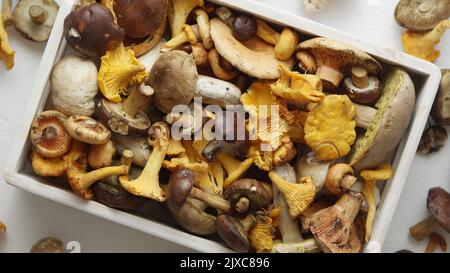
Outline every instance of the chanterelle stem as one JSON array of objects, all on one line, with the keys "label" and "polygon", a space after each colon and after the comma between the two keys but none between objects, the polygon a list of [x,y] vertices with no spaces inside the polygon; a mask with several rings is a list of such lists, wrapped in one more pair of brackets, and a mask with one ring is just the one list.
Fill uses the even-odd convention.
[{"label": "chanterelle stem", "polygon": [[11,6],[11,0],[2,0],[2,8],[3,20],[6,26],[12,25],[14,23],[14,19],[12,15]]}]

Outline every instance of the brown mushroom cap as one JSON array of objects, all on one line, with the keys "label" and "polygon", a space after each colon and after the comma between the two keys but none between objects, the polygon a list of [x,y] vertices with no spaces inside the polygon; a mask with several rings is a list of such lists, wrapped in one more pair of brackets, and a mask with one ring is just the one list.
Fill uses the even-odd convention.
[{"label": "brown mushroom cap", "polygon": [[436,187],[429,190],[427,200],[427,207],[429,211],[433,216],[436,221],[448,232],[450,232],[450,194],[440,187]]},{"label": "brown mushroom cap", "polygon": [[236,39],[233,35],[232,29],[225,23],[221,20],[217,18],[213,18],[210,22],[211,34],[215,47],[219,54],[233,66],[244,73],[256,78],[263,79],[276,79],[280,77],[279,65],[284,65],[290,69],[293,67],[293,59],[284,62],[280,61],[275,57],[274,48],[270,45],[258,38],[254,38],[242,43]]},{"label": "brown mushroom cap", "polygon": [[125,30],[127,36],[134,38],[142,38],[148,36],[153,35],[165,20],[169,9],[168,0],[136,0],[132,1],[126,0],[116,0],[113,7],[116,15],[118,24]]},{"label": "brown mushroom cap", "polygon": [[395,12],[395,19],[400,26],[413,30],[418,31],[424,31],[432,29],[440,22],[450,17],[450,0],[401,0],[397,5]]},{"label": "brown mushroom cap", "polygon": [[64,123],[67,118],[64,114],[54,110],[50,110],[43,112],[33,120],[30,133],[31,141],[37,153],[47,158],[54,158],[62,156],[70,149],[71,137],[64,127]]},{"label": "brown mushroom cap", "polygon": [[82,142],[90,144],[102,144],[106,143],[110,139],[111,133],[104,125],[92,118],[85,116],[75,115],[70,117],[64,122],[64,126],[69,134],[74,138]]},{"label": "brown mushroom cap", "polygon": [[146,81],[155,91],[153,98],[154,105],[161,111],[165,113],[170,113],[173,107],[177,105],[188,105],[194,96],[196,85],[198,78],[197,68],[193,59],[190,55],[183,51],[178,50],[174,50],[169,52],[161,54],[154,64]]},{"label": "brown mushroom cap", "polygon": [[[353,66],[359,66],[365,68],[369,74],[373,74],[376,75],[382,71],[382,67],[379,62],[366,53],[361,50],[341,42],[336,41],[326,38],[320,37],[318,38],[314,38],[303,42],[299,44],[298,49],[309,51],[315,58],[317,66],[316,74],[328,83],[332,84],[335,87],[339,86],[340,82],[345,75],[349,75],[350,71]],[[328,76],[332,73],[332,78]]]},{"label": "brown mushroom cap", "polygon": [[125,31],[118,25],[114,21],[113,15],[110,10],[98,3],[93,3],[93,4],[72,10],[70,14],[65,18],[64,25],[64,34],[67,41],[75,50],[82,54],[90,57],[103,56],[107,50],[115,49],[123,40],[125,36]]},{"label": "brown mushroom cap", "polygon": [[368,76],[368,86],[363,88],[359,88],[352,82],[352,78],[346,78],[344,81],[345,92],[348,97],[353,101],[357,103],[364,104],[370,104],[374,103],[378,100],[381,95],[382,89],[380,85],[380,81],[375,76]]},{"label": "brown mushroom cap", "polygon": [[245,178],[237,180],[228,186],[222,196],[231,203],[231,207],[235,207],[235,206],[243,196],[250,201],[249,205],[249,209],[256,211],[262,208],[266,207],[272,202],[272,198],[271,194],[267,192],[266,188],[262,184],[262,183],[254,179],[247,179]]},{"label": "brown mushroom cap", "polygon": [[234,250],[238,252],[245,253],[249,251],[248,230],[252,227],[251,220],[252,216],[255,225],[256,221],[252,215],[247,216],[247,218],[242,222],[237,219],[227,215],[221,215],[216,218],[216,228],[218,233],[225,242]]},{"label": "brown mushroom cap", "polygon": [[170,179],[166,191],[166,198],[167,204],[170,209],[177,209],[181,207],[190,195],[191,192],[194,185],[195,177],[194,173],[189,169],[185,168],[185,169],[178,170],[171,173]]},{"label": "brown mushroom cap", "polygon": [[51,32],[59,7],[53,0],[22,0],[17,3],[13,13],[15,29],[27,39],[39,42],[47,41]]},{"label": "brown mushroom cap", "polygon": [[64,251],[64,246],[62,241],[58,239],[50,237],[47,237],[40,240],[35,244],[31,247],[30,253],[63,253]]},{"label": "brown mushroom cap", "polygon": [[434,103],[432,113],[433,120],[441,125],[450,125],[450,69],[442,69],[442,76],[439,91]]},{"label": "brown mushroom cap", "polygon": [[350,161],[355,171],[366,169],[373,168],[384,162],[392,153],[399,143],[407,128],[413,112],[415,103],[415,87],[410,77],[407,72],[400,68],[394,68],[387,76],[385,81],[383,94],[375,106],[378,110],[375,115],[374,120],[366,132],[364,136],[358,138],[354,146]]}]

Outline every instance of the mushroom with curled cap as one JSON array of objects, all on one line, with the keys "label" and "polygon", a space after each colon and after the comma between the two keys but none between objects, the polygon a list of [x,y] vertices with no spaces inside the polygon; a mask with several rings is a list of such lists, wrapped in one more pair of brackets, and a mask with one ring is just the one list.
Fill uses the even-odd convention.
[{"label": "mushroom with curled cap", "polygon": [[411,30],[420,31],[424,31],[432,29],[440,22],[450,17],[450,0],[418,0],[414,1],[410,0],[402,0],[398,2],[395,11],[395,19],[397,23],[401,26]]},{"label": "mushroom with curled cap", "polygon": [[[41,42],[47,41],[50,35],[59,7],[57,3],[52,0],[21,0],[16,5],[13,12],[13,20],[15,28],[21,35],[27,39],[34,41]],[[10,0],[5,0],[7,4],[11,2]]]},{"label": "mushroom with curled cap", "polygon": [[442,37],[445,33],[447,29],[450,29],[450,20],[447,19],[440,22],[431,30],[427,32],[419,32],[408,30],[402,35],[402,41],[405,52],[416,57],[426,60],[430,62],[434,62],[440,55],[440,51],[434,48],[440,41]]},{"label": "mushroom with curled cap", "polygon": [[251,228],[257,223],[255,216],[249,213],[243,220],[239,220],[230,216],[226,215],[221,215],[216,218],[216,228],[218,233],[223,240],[234,250],[241,253],[247,253],[250,249],[250,245],[248,239],[248,233]]},{"label": "mushroom with curled cap", "polygon": [[345,194],[332,206],[321,210],[315,213],[306,219],[305,227],[307,226],[317,241],[322,250],[327,253],[359,253],[362,249],[362,245],[358,237],[354,224],[354,220],[358,214],[361,202],[363,197],[360,193],[350,192]]},{"label": "mushroom with curled cap", "polygon": [[450,125],[450,69],[444,69],[440,72],[442,72],[442,76],[439,89],[438,94],[435,100],[431,114],[434,121],[440,125],[444,126],[445,125]]},{"label": "mushroom with curled cap", "polygon": [[[376,111],[371,115],[370,122],[363,122],[368,125],[364,136],[360,136],[356,141],[350,159],[350,164],[356,172],[365,169],[375,168],[386,160],[391,154],[400,141],[405,132],[411,118],[414,109],[415,101],[415,87],[409,75],[405,70],[396,67],[389,72],[384,82],[384,89],[382,95],[375,105]],[[359,115],[361,118],[361,111],[357,109],[357,120]]]},{"label": "mushroom with curled cap", "polygon": [[32,122],[30,136],[34,150],[40,155],[46,158],[57,158],[62,156],[69,151],[71,144],[72,138],[63,126],[67,118],[65,115],[55,110],[48,110],[39,114]]},{"label": "mushroom with curled cap", "polygon": [[114,20],[113,14],[103,5],[95,2],[89,5],[72,10],[65,19],[64,24],[64,34],[67,41],[74,49],[80,53],[89,57],[103,56],[106,52],[117,48],[122,42],[125,36],[125,32]]},{"label": "mushroom with curled cap", "polygon": [[358,49],[346,44],[326,38],[320,37],[304,41],[298,45],[298,49],[302,50],[306,50],[314,56],[317,66],[316,74],[324,81],[324,87],[327,89],[336,89],[340,84],[345,75],[349,75],[351,67],[358,66],[363,67],[370,74],[377,75],[382,71],[382,67],[379,62],[366,53]]},{"label": "mushroom with curled cap", "polygon": [[233,67],[250,76],[261,79],[278,79],[280,76],[279,65],[285,65],[290,69],[293,65],[293,59],[290,58],[284,62],[277,59],[273,48],[257,37],[241,43],[233,35],[231,28],[227,26],[227,24],[218,18],[214,18],[210,21],[211,35],[216,49],[220,56],[230,63]]},{"label": "mushroom with curled cap", "polygon": [[450,233],[450,194],[444,189],[439,187],[435,187],[428,190],[427,203],[427,209],[431,215],[410,228],[410,235],[415,239],[419,241],[427,237],[440,226],[446,231]]},{"label": "mushroom with curled cap", "polygon": [[146,164],[139,177],[131,181],[128,176],[120,176],[119,179],[121,186],[126,190],[132,194],[152,199],[159,202],[165,201],[164,191],[161,188],[159,182],[159,173],[168,149],[170,134],[170,130],[166,123],[159,122],[152,125],[148,132],[149,136],[148,141],[153,148],[152,152]]},{"label": "mushroom with curled cap", "polygon": [[86,143],[98,145],[107,143],[110,139],[111,133],[103,124],[94,119],[90,117],[78,115],[73,115],[75,116],[71,116],[64,121],[64,126],[66,130],[73,138]]}]

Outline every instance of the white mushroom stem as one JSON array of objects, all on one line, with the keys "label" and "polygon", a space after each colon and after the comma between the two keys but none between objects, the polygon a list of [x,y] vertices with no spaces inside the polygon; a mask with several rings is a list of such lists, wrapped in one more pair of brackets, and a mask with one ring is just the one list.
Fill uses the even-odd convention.
[{"label": "white mushroom stem", "polygon": [[2,15],[5,26],[8,26],[13,24],[14,23],[14,19],[12,15],[11,4],[11,0],[2,0]]},{"label": "white mushroom stem", "polygon": [[371,125],[377,112],[377,109],[371,107],[353,103],[355,107],[356,111],[356,122],[357,126],[361,128],[366,129]]},{"label": "white mushroom stem", "polygon": [[147,105],[150,99],[150,98],[154,93],[154,89],[151,87],[147,85],[142,84],[140,85],[135,87],[131,93],[124,101],[122,106],[122,110],[129,115],[133,117],[135,117],[137,113]]},{"label": "white mushroom stem", "polygon": [[31,19],[33,22],[34,23],[38,25],[42,25],[46,21],[48,16],[46,10],[40,6],[38,5],[32,5],[28,10],[29,15]]},{"label": "white mushroom stem", "polygon": [[246,197],[241,197],[235,205],[235,210],[238,212],[242,213],[246,212],[249,208],[250,204],[250,200]]},{"label": "white mushroom stem", "polygon": [[239,105],[240,103],[241,90],[236,86],[230,82],[207,76],[199,75],[199,76],[194,93],[194,96],[198,97],[202,97],[203,103],[208,104],[217,105],[224,108],[228,105]]},{"label": "white mushroom stem", "polygon": [[[280,208],[280,222],[279,227],[281,235],[282,235],[283,243],[295,243],[302,242],[303,240],[300,229],[298,223],[296,219],[291,218],[289,211],[289,207],[283,195],[273,183],[274,206]],[[274,172],[281,177],[287,181],[291,183],[296,183],[296,175],[294,169],[288,164],[284,164],[274,168]]]},{"label": "white mushroom stem", "polygon": [[315,239],[308,239],[301,242],[289,243],[287,243],[275,242],[272,248],[271,252],[274,253],[317,253],[321,252],[321,248],[320,247]]}]

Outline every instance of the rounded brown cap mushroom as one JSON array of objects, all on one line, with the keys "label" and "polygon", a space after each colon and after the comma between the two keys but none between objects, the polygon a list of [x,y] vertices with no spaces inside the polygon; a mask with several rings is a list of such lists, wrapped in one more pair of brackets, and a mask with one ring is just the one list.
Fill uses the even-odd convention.
[{"label": "rounded brown cap mushroom", "polygon": [[90,144],[105,144],[110,138],[111,134],[109,130],[105,126],[94,119],[86,116],[76,115],[70,117],[64,122],[64,126],[69,134],[74,138],[80,141]]},{"label": "rounded brown cap mushroom", "polygon": [[427,202],[427,207],[429,211],[437,222],[448,232],[450,232],[450,194],[443,189],[439,187],[435,187],[430,189],[428,193]]},{"label": "rounded brown cap mushroom", "polygon": [[17,3],[13,13],[14,21],[14,25],[17,31],[23,35],[27,39],[39,42],[47,41],[51,32],[59,7],[53,0],[22,0]]},{"label": "rounded brown cap mushroom", "polygon": [[317,68],[316,74],[324,81],[325,85],[329,89],[333,89],[338,87],[345,75],[350,75],[351,68],[355,66],[363,67],[370,74],[376,75],[381,72],[382,68],[379,62],[366,53],[361,50],[341,42],[336,41],[326,38],[321,37],[315,38],[300,43],[298,47],[301,50],[308,50],[314,57],[316,62]]},{"label": "rounded brown cap mushroom", "polygon": [[441,125],[450,125],[450,69],[442,69],[442,76],[439,90],[434,103],[432,111],[432,116],[434,121]]},{"label": "rounded brown cap mushroom", "polygon": [[401,0],[397,5],[395,12],[395,19],[400,26],[413,30],[418,31],[424,31],[432,29],[440,22],[450,17],[450,0]]},{"label": "rounded brown cap mushroom", "polygon": [[35,244],[31,247],[30,253],[63,253],[64,251],[64,246],[62,241],[56,238],[51,237],[47,237],[40,240]]},{"label": "rounded brown cap mushroom", "polygon": [[177,183],[169,183],[166,190],[166,198],[167,204],[170,209],[176,209],[181,207],[187,199],[191,192],[194,185],[195,177],[194,173],[189,169],[182,169],[172,172],[170,180]]},{"label": "rounded brown cap mushroom", "polygon": [[164,22],[167,16],[168,10],[169,9],[168,0],[136,0],[132,1],[126,0],[116,0],[113,7],[117,18],[117,22],[125,31],[127,36],[134,38],[142,38],[148,36],[153,35]]},{"label": "rounded brown cap mushroom", "polygon": [[364,68],[356,66],[351,69],[352,77],[349,77],[344,80],[344,87],[346,95],[353,101],[357,103],[364,104],[372,104],[376,102],[380,98],[382,90],[380,82],[378,78],[374,76],[369,76]]},{"label": "rounded brown cap mushroom", "polygon": [[245,253],[249,251],[248,231],[256,224],[256,220],[253,215],[249,214],[244,220],[240,221],[237,219],[227,215],[221,215],[216,218],[216,228],[218,233],[223,240],[234,250],[238,252]]},{"label": "rounded brown cap mushroom", "polygon": [[254,179],[248,179],[244,178],[235,181],[227,187],[223,194],[223,197],[230,202],[231,206],[235,210],[240,213],[244,213],[250,210],[256,211],[262,208],[266,207],[271,203],[272,199],[271,195],[262,184],[262,183]]},{"label": "rounded brown cap mushroom", "polygon": [[62,156],[70,149],[71,137],[64,127],[64,123],[67,118],[64,114],[54,110],[49,110],[43,112],[33,120],[31,127],[31,141],[37,153],[44,157],[50,158],[54,158]]},{"label": "rounded brown cap mushroom", "polygon": [[293,67],[293,60],[292,58],[286,61],[281,61],[276,58],[274,48],[257,37],[242,43],[234,37],[232,29],[224,22],[218,18],[214,18],[210,21],[211,35],[218,53],[233,66],[242,72],[250,76],[261,79],[278,79],[280,75],[279,65],[284,65],[290,69]]},{"label": "rounded brown cap mushroom", "polygon": [[75,50],[82,54],[90,57],[101,56],[105,54],[107,50],[111,50],[114,49],[121,44],[125,36],[125,31],[118,25],[114,22],[113,13],[104,6],[94,2],[93,4],[72,10],[69,15],[65,18],[64,25],[64,34],[67,41]]}]

